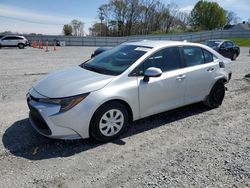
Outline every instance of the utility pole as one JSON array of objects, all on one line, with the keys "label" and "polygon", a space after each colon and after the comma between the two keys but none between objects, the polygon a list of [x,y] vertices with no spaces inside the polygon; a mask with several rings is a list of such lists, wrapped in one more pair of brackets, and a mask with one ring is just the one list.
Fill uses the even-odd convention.
[{"label": "utility pole", "polygon": [[104,18],[103,13],[104,15],[103,10],[102,8],[99,8],[100,14],[99,18],[101,22],[100,31],[100,36],[102,36],[102,27],[103,23],[102,25]]}]

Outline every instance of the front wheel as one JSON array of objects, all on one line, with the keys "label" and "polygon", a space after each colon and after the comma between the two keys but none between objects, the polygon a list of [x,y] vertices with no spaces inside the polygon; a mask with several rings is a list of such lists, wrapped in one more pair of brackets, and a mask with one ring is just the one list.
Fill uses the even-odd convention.
[{"label": "front wheel", "polygon": [[115,138],[119,136],[125,128],[128,121],[128,113],[126,107],[122,104],[118,102],[110,102],[103,105],[97,110],[92,118],[90,126],[90,133],[93,138],[97,140],[102,142],[106,142]]},{"label": "front wheel", "polygon": [[222,103],[225,95],[225,87],[223,82],[222,81],[218,81],[218,83],[217,81],[211,90],[209,94],[204,102],[204,104],[210,108],[215,108],[219,107]]}]

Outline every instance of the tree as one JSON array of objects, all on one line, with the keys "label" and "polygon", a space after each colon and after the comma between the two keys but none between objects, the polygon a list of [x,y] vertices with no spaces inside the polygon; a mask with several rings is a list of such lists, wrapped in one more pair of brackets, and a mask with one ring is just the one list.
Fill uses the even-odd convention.
[{"label": "tree", "polygon": [[232,11],[225,11],[226,17],[226,25],[232,24],[232,23],[237,17],[236,13],[235,13]]},{"label": "tree", "polygon": [[[98,9],[98,16],[101,21],[101,24],[104,23],[106,28],[108,28],[110,24],[108,23],[110,23],[111,15],[112,11],[111,13],[111,8],[110,4],[102,4]],[[108,36],[109,34],[109,29],[104,29],[106,30],[102,30],[101,34],[105,36]],[[99,29],[103,29],[102,27]]]},{"label": "tree", "polygon": [[84,36],[84,23],[78,20],[75,19],[71,21],[71,23],[73,31],[73,35],[76,36]]},{"label": "tree", "polygon": [[179,7],[173,3],[167,4],[163,3],[159,0],[109,0],[109,3],[101,5],[98,9],[98,15],[101,23],[93,25],[89,32],[93,35],[102,36],[122,36],[143,34],[160,33],[167,33],[174,29],[185,30],[186,28],[188,15],[185,13],[180,11]]},{"label": "tree", "polygon": [[110,0],[110,4],[111,10],[113,13],[114,20],[118,21],[117,22],[117,30],[118,36],[124,36],[125,34],[125,22],[127,11],[127,6],[125,2],[125,0]]},{"label": "tree", "polygon": [[63,31],[64,35],[69,36],[71,36],[73,31],[72,26],[68,24],[65,24],[63,27]]},{"label": "tree", "polygon": [[210,2],[203,0],[199,0],[201,1],[198,1],[192,10],[190,16],[190,24],[196,28],[212,30],[213,29],[224,26],[226,23],[226,17],[224,9],[219,6],[218,3],[214,2]]},{"label": "tree", "polygon": [[103,33],[107,33],[108,28],[107,27],[105,24],[101,23],[95,23],[90,29],[89,27],[90,35],[95,36],[103,36]]}]

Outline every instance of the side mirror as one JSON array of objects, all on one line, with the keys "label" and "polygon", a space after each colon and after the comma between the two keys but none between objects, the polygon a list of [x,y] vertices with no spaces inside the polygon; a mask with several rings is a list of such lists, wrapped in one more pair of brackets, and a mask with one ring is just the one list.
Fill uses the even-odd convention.
[{"label": "side mirror", "polygon": [[148,82],[150,77],[160,77],[162,74],[162,70],[158,68],[152,67],[149,68],[145,70],[147,71],[145,71],[143,80],[146,82]]}]

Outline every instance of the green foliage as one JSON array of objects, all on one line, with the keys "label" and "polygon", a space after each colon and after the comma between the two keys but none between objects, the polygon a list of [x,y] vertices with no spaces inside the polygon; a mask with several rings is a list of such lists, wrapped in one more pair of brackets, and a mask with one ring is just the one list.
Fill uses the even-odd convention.
[{"label": "green foliage", "polygon": [[73,31],[73,29],[71,25],[67,24],[66,23],[63,27],[63,31],[64,35],[69,36],[71,36]]},{"label": "green foliage", "polygon": [[[178,34],[186,32],[187,31],[180,28],[172,28],[174,29],[170,29],[167,33],[170,34]],[[162,35],[166,34],[166,32],[165,32],[161,30],[157,30],[155,31],[154,31],[150,34],[157,35]]]},{"label": "green foliage", "polygon": [[229,40],[234,41],[237,45],[242,46],[250,47],[250,38],[229,38],[226,40]]},{"label": "green foliage", "polygon": [[93,36],[107,36],[108,29],[105,24],[101,23],[95,23],[90,29],[89,27],[90,34]]},{"label": "green foliage", "polygon": [[197,28],[201,30],[211,30],[220,27],[224,26],[226,23],[226,19],[225,10],[221,7],[215,2],[210,2],[203,0],[199,0],[201,1],[198,1],[191,12],[190,17],[190,24],[196,28]]}]

